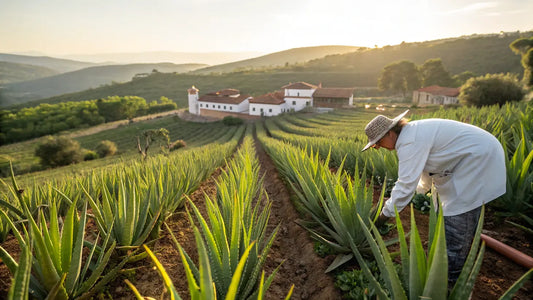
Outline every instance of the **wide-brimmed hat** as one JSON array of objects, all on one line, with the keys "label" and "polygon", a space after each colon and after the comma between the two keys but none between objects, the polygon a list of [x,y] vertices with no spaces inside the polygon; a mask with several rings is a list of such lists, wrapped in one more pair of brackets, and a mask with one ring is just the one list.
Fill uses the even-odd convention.
[{"label": "wide-brimmed hat", "polygon": [[391,129],[407,114],[409,110],[406,111],[399,115],[393,119],[391,119],[383,115],[378,115],[367,124],[365,128],[365,132],[368,137],[369,141],[367,145],[361,150],[364,151],[374,145]]}]

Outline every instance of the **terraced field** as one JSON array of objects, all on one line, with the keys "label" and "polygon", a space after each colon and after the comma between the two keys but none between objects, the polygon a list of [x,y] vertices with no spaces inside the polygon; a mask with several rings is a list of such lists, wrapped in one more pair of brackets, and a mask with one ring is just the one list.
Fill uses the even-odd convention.
[{"label": "terraced field", "polygon": [[[370,243],[362,233],[371,223],[373,212],[397,177],[397,159],[391,151],[359,151],[367,141],[362,128],[378,113],[360,108],[323,114],[291,114],[234,127],[217,122],[193,123],[171,116],[138,122],[76,138],[84,148],[90,149],[101,140],[111,140],[117,144],[121,155],[18,176],[14,187],[7,179],[2,191],[0,234],[1,247],[0,282],[0,297],[7,298],[9,289],[41,299],[55,293],[57,299],[81,298],[94,296],[103,299],[131,299],[138,295],[167,299],[174,297],[202,299],[260,299],[339,299],[349,296],[349,292],[338,288],[340,276],[359,269],[353,246],[363,253]],[[438,111],[433,115],[469,121],[490,131],[504,143],[509,157],[508,178],[524,174],[511,190],[531,188],[532,171],[524,164],[533,151],[530,105],[477,110]],[[531,199],[514,194],[504,197],[485,209],[485,232],[532,256],[527,218],[530,214]],[[474,287],[472,299],[497,299],[528,270],[487,248]],[[183,139],[187,144],[187,148],[167,154],[154,150],[145,162],[136,151],[136,136],[145,129],[167,128],[172,140]],[[32,158],[36,141],[0,147],[0,153],[15,158],[15,165],[23,169],[37,162]],[[414,214],[423,241],[427,244],[430,216],[415,209]],[[529,299],[533,285],[529,280],[513,299]],[[410,215],[407,208],[400,216],[407,231]],[[414,110],[411,118],[426,118],[428,113]],[[385,114],[397,115],[403,108],[390,108]],[[398,236],[394,229],[382,236],[388,239]],[[391,251],[400,249],[396,243],[390,247]],[[511,221],[524,227],[520,228],[505,221]],[[522,195],[530,195],[532,190],[526,190]],[[374,289],[366,285],[367,293]]]}]

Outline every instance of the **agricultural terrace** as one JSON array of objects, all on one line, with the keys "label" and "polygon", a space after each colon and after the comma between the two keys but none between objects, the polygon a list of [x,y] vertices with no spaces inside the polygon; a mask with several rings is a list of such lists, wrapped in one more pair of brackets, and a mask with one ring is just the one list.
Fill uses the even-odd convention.
[{"label": "agricultural terrace", "polygon": [[[378,113],[373,110],[353,109],[320,114],[290,114],[238,126],[226,126],[221,123],[190,123],[175,117],[161,118],[75,138],[86,149],[103,139],[117,143],[120,155],[4,179],[1,202],[0,239],[1,243],[0,287],[2,295],[31,293],[34,298],[54,297],[60,299],[99,297],[103,299],[131,299],[137,296],[206,299],[286,299],[361,299],[365,297],[417,299],[421,295],[446,295],[446,271],[428,263],[422,272],[413,262],[442,261],[442,219],[425,205],[414,203],[414,208],[405,210],[397,217],[402,223],[392,224],[381,233],[372,228],[372,220],[396,179],[398,164],[394,153],[387,151],[359,151],[366,143],[363,127]],[[436,117],[454,119],[484,128],[500,140],[507,154],[508,189],[504,196],[485,207],[483,232],[531,256],[532,200],[533,108],[528,102],[499,107],[444,109],[432,111],[412,109],[409,119]],[[513,299],[529,299],[533,284],[522,277],[528,270],[477,241],[463,279],[448,299],[466,299],[473,284],[472,299],[494,299],[516,293]],[[188,147],[173,152],[155,151],[144,161],[137,152],[135,136],[145,129],[167,128],[172,140],[183,139]],[[34,143],[26,142],[0,148],[0,153],[14,158],[14,168],[31,168]],[[389,107],[384,114],[394,116],[406,109]],[[506,292],[521,278],[523,287]],[[372,255],[402,250],[402,255]],[[411,254],[403,255],[410,246]],[[410,234],[406,244],[405,232]]]}]

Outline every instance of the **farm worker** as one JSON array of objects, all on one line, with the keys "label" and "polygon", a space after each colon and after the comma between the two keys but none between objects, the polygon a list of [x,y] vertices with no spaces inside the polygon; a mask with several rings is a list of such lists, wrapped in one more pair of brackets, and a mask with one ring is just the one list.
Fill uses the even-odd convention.
[{"label": "farm worker", "polygon": [[376,149],[383,148],[390,150],[396,150],[399,161],[398,178],[389,198],[385,203],[376,225],[381,226],[390,217],[395,216],[394,207],[400,211],[409,204],[415,192],[426,193],[434,185],[442,205],[444,220],[449,269],[448,274],[449,286],[453,287],[461,271],[469,251],[475,232],[482,206],[502,195],[506,192],[506,172],[504,152],[500,143],[493,135],[478,127],[452,120],[438,119],[427,119],[409,122],[404,118],[408,110],[393,119],[379,115],[367,124],[365,131],[369,141],[362,151],[371,147]]}]

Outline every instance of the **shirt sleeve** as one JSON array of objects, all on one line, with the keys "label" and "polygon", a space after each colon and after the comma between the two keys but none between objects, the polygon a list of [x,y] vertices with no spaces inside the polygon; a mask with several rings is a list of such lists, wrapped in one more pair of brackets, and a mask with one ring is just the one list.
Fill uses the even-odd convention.
[{"label": "shirt sleeve", "polygon": [[389,218],[395,215],[394,209],[395,205],[399,212],[409,204],[422,176],[423,170],[428,159],[431,146],[429,142],[412,142],[404,145],[400,145],[397,149],[398,158],[399,160],[398,179],[391,193],[391,197],[386,201],[382,213]]},{"label": "shirt sleeve", "polygon": [[431,178],[427,172],[422,172],[422,174],[417,186],[416,191],[416,192],[420,194],[424,194],[428,192],[431,188],[432,183],[432,179]]}]

